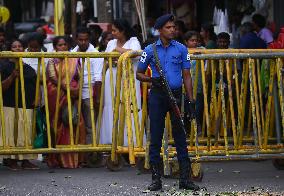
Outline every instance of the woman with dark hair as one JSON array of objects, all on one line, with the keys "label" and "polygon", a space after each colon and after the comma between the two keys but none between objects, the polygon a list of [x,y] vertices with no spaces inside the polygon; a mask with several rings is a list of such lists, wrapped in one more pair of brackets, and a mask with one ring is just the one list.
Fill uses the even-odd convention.
[{"label": "woman with dark hair", "polygon": [[[197,87],[196,104],[196,116],[197,128],[198,134],[200,134],[202,130],[202,120],[204,104],[203,103],[203,98],[202,79],[201,71],[199,68],[197,81],[195,79],[197,68],[196,70],[197,64],[196,60],[191,60],[190,63],[191,63],[191,67],[190,68],[193,85],[194,87],[194,83],[197,82]],[[204,47],[200,47],[200,35],[198,32],[194,31],[189,31],[185,33],[184,37],[187,48],[192,49],[198,48],[200,49],[204,49]],[[185,111],[188,111],[188,106],[187,108],[185,103]]]},{"label": "woman with dark hair", "polygon": [[89,26],[90,34],[90,42],[96,49],[99,45],[99,39],[103,31],[101,27],[100,26],[95,24],[96,25],[91,25]]},{"label": "woman with dark hair", "polygon": [[203,24],[201,28],[201,30],[200,34],[203,39],[204,45],[206,49],[213,49],[217,48],[216,39],[217,37],[214,31],[214,26],[211,24]]},{"label": "woman with dark hair", "polygon": [[68,51],[71,51],[75,46],[75,44],[73,38],[69,35],[65,35],[64,37],[67,45]]},{"label": "woman with dark hair", "polygon": [[[114,39],[108,42],[105,52],[111,52],[115,51],[121,53],[131,50],[141,50],[141,46],[139,40],[134,35],[133,31],[129,23],[124,19],[115,20],[112,26],[112,34]],[[101,143],[106,144],[112,144],[112,130],[113,116],[112,93],[114,96],[114,92],[111,92],[110,73],[109,68],[106,73],[105,81],[104,102],[103,116],[102,119],[101,133],[100,135]],[[137,99],[138,107],[141,108],[141,101],[140,82],[136,79],[136,95]],[[113,74],[113,87],[117,86],[116,85],[116,66],[114,63]],[[134,70],[136,71],[137,65],[137,61],[135,58],[133,61]],[[124,141],[127,142],[126,130],[125,133],[125,137]]]},{"label": "woman with dark hair", "polygon": [[[123,53],[129,50],[140,50],[141,48],[140,43],[135,35],[134,31],[133,30],[127,20],[123,19],[118,19],[114,21],[112,27],[112,34],[114,38],[114,39],[109,42],[107,47],[106,52],[115,51],[120,52],[118,53]],[[115,46],[114,48],[112,47]]]},{"label": "woman with dark hair", "polygon": [[184,38],[185,46],[186,44],[187,48],[195,48],[199,47],[200,41],[200,36],[198,32],[194,31],[189,31],[187,32],[186,32],[183,38]]},{"label": "woman with dark hair", "polygon": [[[55,58],[49,60],[47,67],[47,81],[48,103],[49,110],[50,116],[50,123],[52,130],[55,130],[54,125],[57,120],[55,143],[57,145],[70,145],[70,135],[68,118],[65,116],[68,116],[67,107],[67,85],[70,85],[71,104],[74,112],[74,105],[78,104],[77,102],[79,93],[78,68],[78,58],[68,58],[68,69],[66,69],[64,59]],[[47,163],[49,167],[76,168],[78,167],[80,162],[83,162],[83,158],[79,156],[79,153],[61,153],[57,154],[49,154],[47,159]],[[79,122],[79,139],[78,144],[85,144],[85,129],[82,116],[78,119],[72,117],[73,123],[73,130],[76,130],[77,125]],[[63,36],[56,36],[53,41],[53,46],[56,52],[68,51],[68,48],[66,38]],[[59,106],[58,116],[55,120],[56,104],[58,81],[59,72],[61,72],[61,82],[59,100]],[[68,74],[69,80],[68,82],[66,76]],[[74,134],[74,142],[76,137],[76,134]]]},{"label": "woman with dark hair", "polygon": [[98,51],[101,52],[105,51],[106,48],[109,41],[113,39],[113,36],[111,32],[103,32],[101,38],[101,42],[100,40]]},{"label": "woman with dark hair", "polygon": [[[33,68],[27,64],[23,63],[23,71],[25,92],[26,108],[26,112],[24,117],[22,101],[22,94],[20,86],[22,85],[19,79],[20,77],[19,64],[19,60],[16,58],[9,58],[1,61],[0,70],[2,83],[3,97],[3,108],[5,123],[6,138],[2,137],[2,132],[0,135],[0,145],[3,145],[3,140],[5,139],[7,147],[21,147],[25,146],[25,141],[24,128],[26,128],[28,136],[27,137],[28,141],[27,141],[30,146],[32,145],[32,122],[34,102],[35,98],[36,82],[36,74]],[[9,155],[1,156],[3,162],[8,168],[12,170],[27,169],[39,169],[36,165],[32,164],[29,160],[37,159],[37,155],[33,154],[21,154],[17,155]],[[24,52],[23,43],[19,40],[13,40],[8,48],[11,52]],[[15,101],[16,93],[16,89],[18,92],[18,99],[16,103],[16,99]],[[20,159],[22,162],[21,168],[17,163]],[[26,127],[24,125],[25,120],[27,120]],[[20,82],[19,83],[17,88],[16,81]],[[18,110],[16,108],[17,102],[18,104]],[[15,142],[15,137],[17,138]]]}]

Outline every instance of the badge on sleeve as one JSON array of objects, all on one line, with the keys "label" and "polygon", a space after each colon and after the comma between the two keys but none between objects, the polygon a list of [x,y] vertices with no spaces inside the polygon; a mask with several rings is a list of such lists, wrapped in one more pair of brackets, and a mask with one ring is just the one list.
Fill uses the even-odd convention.
[{"label": "badge on sleeve", "polygon": [[147,57],[147,53],[145,52],[143,52],[140,59],[140,62],[145,63],[145,61]]},{"label": "badge on sleeve", "polygon": [[187,61],[190,61],[190,54],[188,52],[187,57]]}]

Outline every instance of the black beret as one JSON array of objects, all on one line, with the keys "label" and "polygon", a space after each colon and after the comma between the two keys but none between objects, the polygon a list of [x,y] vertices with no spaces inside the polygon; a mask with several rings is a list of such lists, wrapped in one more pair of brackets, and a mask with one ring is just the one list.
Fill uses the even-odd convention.
[{"label": "black beret", "polygon": [[170,14],[165,14],[167,15],[160,16],[159,19],[158,17],[154,26],[155,29],[159,29],[163,27],[168,21],[173,21],[174,19],[174,15]]}]

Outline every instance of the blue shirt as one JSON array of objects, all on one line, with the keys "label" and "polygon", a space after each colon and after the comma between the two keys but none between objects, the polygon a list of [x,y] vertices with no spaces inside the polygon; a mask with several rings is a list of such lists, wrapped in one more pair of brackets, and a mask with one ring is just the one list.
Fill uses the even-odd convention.
[{"label": "blue shirt", "polygon": [[[190,56],[186,47],[182,44],[174,40],[171,40],[168,47],[164,47],[160,39],[156,43],[157,52],[163,72],[168,82],[171,89],[176,89],[182,87],[182,69],[190,69],[191,66],[190,61]],[[152,70],[152,77],[160,77],[155,64],[156,62],[152,46],[150,43],[144,50],[142,54],[138,65],[138,69],[142,70],[146,70],[149,64]]]},{"label": "blue shirt", "polygon": [[250,32],[241,37],[240,41],[240,45],[239,48],[244,49],[263,49],[267,48],[266,45],[266,43],[254,33],[252,32]]}]

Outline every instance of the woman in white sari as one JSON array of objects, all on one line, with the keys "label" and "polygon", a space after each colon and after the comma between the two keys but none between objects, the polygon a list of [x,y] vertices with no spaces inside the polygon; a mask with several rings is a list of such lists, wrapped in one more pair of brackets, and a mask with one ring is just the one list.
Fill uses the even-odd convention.
[{"label": "woman in white sari", "polygon": [[[112,32],[114,39],[108,42],[105,52],[111,52],[115,51],[121,53],[121,54],[127,51],[132,50],[141,50],[141,46],[136,36],[135,38],[130,25],[125,19],[119,19],[115,20],[112,26]],[[109,68],[106,72],[105,82],[104,99],[104,106],[102,118],[102,125],[100,131],[100,144],[112,144],[112,137],[113,115],[114,115],[112,102],[111,89],[110,72]],[[140,82],[137,80],[135,80],[136,90],[136,94],[138,109],[141,109],[141,101]],[[113,63],[113,69],[112,67],[113,75],[113,84],[114,90],[113,94],[115,97],[116,75],[117,70],[116,67],[116,63]],[[124,135],[124,145],[127,145],[127,134],[125,128]],[[133,59],[134,73],[136,72],[137,64],[137,60]],[[141,118],[141,112],[139,112],[139,118]],[[134,129],[133,122],[132,129]],[[135,136],[134,141],[135,143]]]}]

